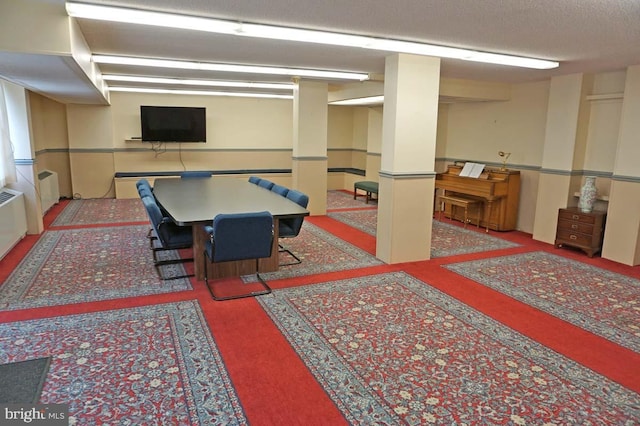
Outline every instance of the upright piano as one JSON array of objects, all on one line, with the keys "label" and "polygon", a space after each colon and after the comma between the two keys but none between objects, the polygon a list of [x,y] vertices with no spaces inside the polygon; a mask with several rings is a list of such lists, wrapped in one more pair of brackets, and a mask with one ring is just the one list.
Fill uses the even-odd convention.
[{"label": "upright piano", "polygon": [[[454,164],[448,166],[447,171],[436,175],[435,188],[442,194],[464,198],[468,198],[482,201],[482,207],[468,212],[467,220],[471,223],[498,231],[506,231],[516,229],[518,213],[520,184],[520,171],[485,168],[479,178],[459,176],[464,165]],[[463,221],[465,216],[462,211],[454,206],[446,206],[444,213],[446,217]],[[437,206],[438,211],[441,206]]]}]

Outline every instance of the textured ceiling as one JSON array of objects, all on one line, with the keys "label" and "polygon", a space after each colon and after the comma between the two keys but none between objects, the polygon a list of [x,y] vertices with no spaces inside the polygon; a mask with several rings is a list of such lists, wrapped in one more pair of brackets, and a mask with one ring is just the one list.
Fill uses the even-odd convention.
[{"label": "textured ceiling", "polygon": [[[92,0],[91,3],[114,5],[173,12],[241,21],[307,28],[423,42],[561,61],[561,66],[554,70],[528,70],[450,60],[443,61],[443,76],[449,77],[516,82],[543,79],[555,74],[623,69],[629,64],[640,64],[640,0],[514,0],[446,0],[344,0],[272,0],[259,2],[231,0]],[[233,62],[337,69],[383,73],[385,52],[263,40],[179,31],[168,31],[150,27],[82,21],[81,27],[93,52],[128,54],[158,57],[193,59],[215,62]]]},{"label": "textured ceiling", "polygon": [[[559,61],[561,67],[550,70],[534,70],[443,59],[441,69],[442,77],[514,83],[547,79],[552,76],[580,72],[595,72],[623,70],[630,65],[640,64],[640,0],[397,0],[270,0],[266,1],[210,0],[87,0],[92,3],[180,13],[239,21],[332,31],[437,44]],[[80,27],[92,53],[247,64],[301,67],[382,74],[388,52],[302,43],[267,40],[146,26],[78,19]],[[220,79],[230,77],[225,75],[125,67],[101,64],[100,69],[105,73],[120,73]],[[275,80],[259,76],[245,76],[252,80]],[[41,0],[64,5],[63,0]]]}]

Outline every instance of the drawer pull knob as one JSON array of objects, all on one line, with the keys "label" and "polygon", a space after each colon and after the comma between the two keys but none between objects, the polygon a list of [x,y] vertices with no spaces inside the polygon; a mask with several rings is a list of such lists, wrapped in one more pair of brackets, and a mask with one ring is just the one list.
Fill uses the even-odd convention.
[{"label": "drawer pull knob", "polygon": [[574,215],[576,214],[572,215],[572,219],[576,220],[580,218],[580,216],[578,215]]},{"label": "drawer pull knob", "polygon": [[571,227],[573,229],[577,229],[578,227],[578,225],[576,224],[572,224]]},{"label": "drawer pull knob", "polygon": [[573,240],[576,240],[577,238],[577,236],[572,234],[569,238]]}]

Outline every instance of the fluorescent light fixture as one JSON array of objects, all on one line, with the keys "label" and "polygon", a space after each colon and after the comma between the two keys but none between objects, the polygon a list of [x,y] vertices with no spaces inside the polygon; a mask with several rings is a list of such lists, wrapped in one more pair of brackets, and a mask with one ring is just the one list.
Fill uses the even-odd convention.
[{"label": "fluorescent light fixture", "polygon": [[256,82],[234,81],[204,80],[154,77],[122,75],[115,75],[103,74],[103,79],[107,81],[142,83],[177,85],[204,86],[211,87],[222,87],[243,88],[262,89],[285,90],[292,90],[296,87],[294,83],[266,83]]},{"label": "fluorescent light fixture", "polygon": [[265,98],[278,99],[293,99],[293,95],[286,95],[262,93],[229,92],[221,91],[190,90],[168,89],[142,88],[128,87],[110,87],[109,92],[125,92],[140,93],[163,94],[186,95],[220,96],[227,97]]},{"label": "fluorescent light fixture", "polygon": [[364,106],[367,105],[382,104],[384,100],[383,94],[378,96],[374,96],[359,98],[348,99],[329,102],[330,105],[351,105],[349,106],[360,105]]},{"label": "fluorescent light fixture", "polygon": [[226,34],[236,34],[238,30],[238,23],[230,21],[192,16],[125,8],[70,2],[66,2],[66,9],[69,16],[79,18],[83,18],[125,23],[141,24],[155,26],[212,32]]},{"label": "fluorescent light fixture", "polygon": [[414,42],[312,30],[240,22],[167,13],[72,2],[66,2],[66,9],[70,17],[101,20],[202,31],[222,34],[332,45],[354,47],[402,53],[409,53],[446,58],[538,69],[547,69],[559,67],[559,62],[533,58],[478,51]]},{"label": "fluorescent light fixture", "polygon": [[316,78],[337,79],[356,80],[363,81],[369,78],[368,74],[364,73],[354,73],[335,71],[291,68],[268,67],[231,64],[212,63],[174,60],[118,56],[100,55],[93,55],[92,60],[96,63],[141,66],[208,71],[242,73],[261,74],[280,75]]}]

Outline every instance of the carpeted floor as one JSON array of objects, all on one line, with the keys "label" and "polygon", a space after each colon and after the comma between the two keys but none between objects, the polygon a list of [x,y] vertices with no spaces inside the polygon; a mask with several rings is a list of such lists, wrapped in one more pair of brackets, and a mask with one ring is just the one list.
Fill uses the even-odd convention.
[{"label": "carpeted floor", "polygon": [[[69,403],[72,420],[78,424],[254,424],[267,425],[440,424],[634,424],[640,416],[640,354],[635,345],[638,325],[637,292],[640,270],[538,242],[520,232],[489,234],[503,245],[470,252],[445,253],[430,260],[389,266],[375,258],[375,236],[328,216],[308,217],[299,238],[281,241],[304,259],[302,264],[284,268],[268,277],[273,295],[222,302],[213,301],[203,282],[193,279],[178,283],[157,280],[145,236],[149,226],[137,216],[135,202],[128,200],[75,200],[55,206],[45,217],[46,233],[24,238],[0,263],[0,364],[52,356],[40,403]],[[375,212],[375,207],[345,191],[328,194],[330,213]],[[465,237],[461,226],[450,224],[459,242]],[[550,301],[562,309],[547,309],[540,301]],[[581,320],[562,318],[567,308]],[[485,233],[467,229],[475,239]],[[481,245],[472,239],[462,245]]]},{"label": "carpeted floor", "polygon": [[[192,288],[189,279],[160,280],[153,265],[147,237],[148,225],[133,225],[46,231],[0,288],[0,310],[11,310],[113,299],[187,290]],[[165,272],[171,275],[184,274],[184,266],[177,264],[164,266]],[[160,255],[169,258],[177,258],[177,252],[166,252]]]},{"label": "carpeted floor", "polygon": [[[482,229],[478,230],[472,227],[466,229],[458,225],[434,220],[432,226],[431,257],[434,258],[508,248],[519,246],[517,244],[486,233]],[[367,210],[333,211],[328,213],[329,217],[361,230],[373,236],[376,236],[377,218],[377,210]]]},{"label": "carpeted floor", "polygon": [[2,349],[2,358],[10,361],[47,355],[53,357],[47,380],[42,391],[41,403],[69,403],[70,424],[218,424],[247,424],[243,411],[197,301],[175,303],[19,322],[0,324],[0,342]]},{"label": "carpeted floor", "polygon": [[70,226],[102,224],[109,224],[133,222],[148,222],[148,217],[143,205],[139,199],[79,199],[77,200],[71,200],[61,213],[53,221],[52,226]]},{"label": "carpeted floor", "polygon": [[371,201],[367,204],[364,197],[360,196],[354,199],[352,192],[333,190],[327,192],[327,209],[330,210],[359,209],[377,209],[377,201],[375,200]]},{"label": "carpeted floor", "polygon": [[628,404],[638,398],[636,394],[551,351],[406,274],[398,272],[279,290],[274,296],[258,299],[351,424],[470,424],[478,421],[487,424],[497,424],[508,420],[512,424],[625,424],[639,418],[640,410]]},{"label": "carpeted floor", "polygon": [[[344,241],[306,220],[303,224],[299,237],[288,239],[281,239],[281,244],[295,254],[302,260],[301,264],[281,267],[277,272],[273,272],[261,274],[266,279],[273,280],[298,276],[339,271],[347,269],[358,268],[382,264],[380,260],[366,252]],[[284,262],[287,255],[281,254]]]},{"label": "carpeted floor", "polygon": [[452,264],[444,266],[453,271],[532,306],[640,353],[640,280],[614,273],[559,256],[541,252],[535,252]]}]

